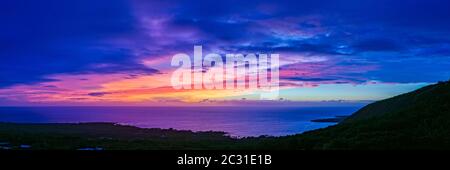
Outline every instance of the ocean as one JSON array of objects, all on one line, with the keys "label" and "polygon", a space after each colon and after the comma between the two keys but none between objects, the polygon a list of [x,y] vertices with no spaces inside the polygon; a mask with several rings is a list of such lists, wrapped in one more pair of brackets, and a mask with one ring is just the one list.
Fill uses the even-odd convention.
[{"label": "ocean", "polygon": [[144,128],[157,128],[199,131],[222,131],[227,132],[230,136],[241,137],[266,135],[273,136],[279,136],[296,134],[315,129],[326,127],[336,123],[311,122],[310,120],[350,115],[361,107],[354,106],[350,107],[346,106],[336,107],[304,107],[282,106],[263,106],[259,107],[251,106],[250,107],[238,106],[192,107],[86,107],[82,107],[0,107],[0,122],[33,123],[69,123],[92,122],[112,122],[127,125],[131,125]]}]

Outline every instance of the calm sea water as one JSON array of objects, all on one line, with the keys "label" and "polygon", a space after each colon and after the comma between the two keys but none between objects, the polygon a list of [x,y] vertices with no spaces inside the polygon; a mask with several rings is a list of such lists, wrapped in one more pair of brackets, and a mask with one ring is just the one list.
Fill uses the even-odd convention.
[{"label": "calm sea water", "polygon": [[320,123],[310,122],[314,119],[333,117],[339,115],[349,115],[361,107],[283,107],[0,107],[0,122],[41,123],[66,123],[89,122],[113,122],[123,124],[132,125],[145,128],[171,128],[184,130],[203,131],[224,131],[233,136],[253,136],[266,135],[277,136],[301,133],[302,132],[332,125],[335,123]]}]

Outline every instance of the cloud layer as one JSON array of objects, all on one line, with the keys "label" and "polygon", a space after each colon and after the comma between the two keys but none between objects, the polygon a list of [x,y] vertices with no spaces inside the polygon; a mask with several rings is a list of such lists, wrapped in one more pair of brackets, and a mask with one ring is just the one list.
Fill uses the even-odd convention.
[{"label": "cloud layer", "polygon": [[[392,1],[388,0],[357,0],[341,1],[333,0],[311,1],[286,0],[278,1],[240,1],[236,0],[224,1],[196,0],[192,1],[171,0],[165,1],[123,0],[93,1],[84,0],[70,1],[43,0],[38,2],[26,2],[14,1],[2,3],[0,7],[0,69],[0,101],[76,101],[83,100],[91,102],[100,101],[119,101],[124,98],[133,101],[159,100],[165,97],[169,100],[193,100],[189,95],[200,94],[195,100],[232,97],[233,92],[220,92],[221,95],[204,92],[177,93],[165,88],[171,72],[170,57],[179,52],[192,53],[194,45],[203,45],[204,52],[224,53],[279,53],[283,64],[281,68],[281,85],[285,88],[300,88],[342,84],[361,85],[375,82],[392,84],[425,82],[429,83],[448,79],[450,74],[450,19],[449,2],[437,0]],[[153,80],[163,81],[158,83],[148,82]],[[334,96],[337,100],[342,96]]]}]

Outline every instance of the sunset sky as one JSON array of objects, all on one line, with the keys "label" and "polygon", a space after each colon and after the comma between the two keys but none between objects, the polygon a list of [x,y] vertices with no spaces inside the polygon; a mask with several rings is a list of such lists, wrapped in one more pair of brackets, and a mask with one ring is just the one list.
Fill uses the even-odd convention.
[{"label": "sunset sky", "polygon": [[170,78],[175,67],[170,66],[172,55],[179,53],[193,54],[194,45],[202,45],[204,53],[280,53],[280,98],[293,102],[343,101],[368,101],[382,99],[413,90],[425,85],[450,78],[450,1],[430,0],[411,0],[405,1],[377,0],[319,1],[289,1],[195,0],[191,1],[173,0],[161,1],[145,0],[77,0],[69,1],[51,0],[29,1],[11,0],[0,3],[0,105],[90,105],[143,104],[154,105],[226,102],[231,103],[243,100],[253,101],[258,99],[258,90],[176,90],[171,87]]}]

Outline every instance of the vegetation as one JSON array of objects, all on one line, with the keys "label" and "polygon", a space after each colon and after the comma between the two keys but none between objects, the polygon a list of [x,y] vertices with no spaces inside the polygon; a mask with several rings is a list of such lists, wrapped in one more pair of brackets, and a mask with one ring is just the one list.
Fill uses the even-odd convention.
[{"label": "vegetation", "polygon": [[330,127],[304,133],[304,134],[283,138],[294,144],[288,147],[303,149],[450,149],[450,81],[424,87],[415,91],[384,100],[373,103],[361,109],[337,125]]},{"label": "vegetation", "polygon": [[0,123],[0,144],[2,143],[13,149],[20,149],[20,145],[30,145],[32,149],[82,149],[95,148],[120,150],[151,149],[213,149],[218,147],[222,148],[228,142],[235,140],[227,136],[222,132],[203,132],[181,131],[170,129],[144,129],[131,126],[119,125],[111,123],[91,123],[69,124],[27,124],[5,123]]}]

